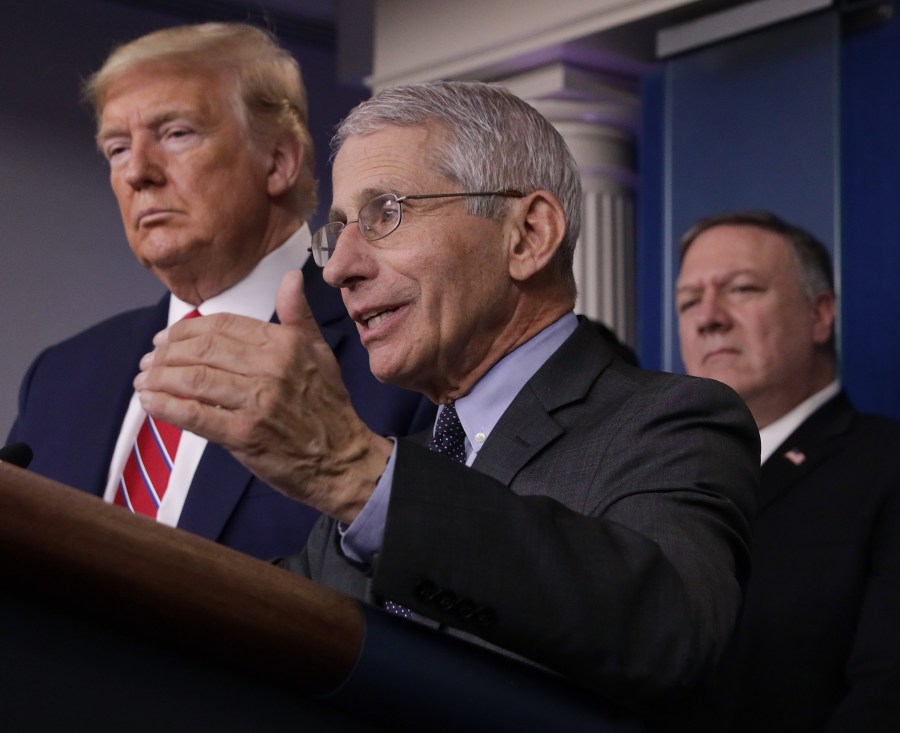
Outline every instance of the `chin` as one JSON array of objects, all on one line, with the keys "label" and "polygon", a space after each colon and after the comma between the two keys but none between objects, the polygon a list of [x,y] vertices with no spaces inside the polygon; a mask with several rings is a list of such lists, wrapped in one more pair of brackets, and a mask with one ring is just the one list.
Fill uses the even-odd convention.
[{"label": "chin", "polygon": [[373,370],[373,374],[378,381],[384,384],[391,385],[396,387],[413,391],[418,391],[415,382],[403,374],[393,371],[388,371],[374,372]]},{"label": "chin", "polygon": [[710,378],[723,383],[728,386],[743,397],[747,390],[747,384],[745,380],[732,374],[718,372],[710,375]]},{"label": "chin", "polygon": [[398,376],[398,372],[396,365],[392,365],[370,355],[370,360],[369,362],[370,370],[375,378],[380,382],[388,384],[394,384],[395,380]]},{"label": "chin", "polygon": [[411,369],[408,364],[402,364],[378,362],[373,362],[370,357],[370,369],[373,375],[379,382],[409,390],[416,391],[422,391],[417,388],[421,381],[415,378],[419,370]]}]

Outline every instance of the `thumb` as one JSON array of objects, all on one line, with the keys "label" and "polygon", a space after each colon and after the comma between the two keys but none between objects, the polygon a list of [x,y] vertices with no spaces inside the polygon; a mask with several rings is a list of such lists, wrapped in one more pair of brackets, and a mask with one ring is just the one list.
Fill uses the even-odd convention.
[{"label": "thumb", "polygon": [[311,327],[318,332],[310,307],[305,297],[303,285],[303,277],[300,270],[291,270],[284,275],[280,284],[276,297],[275,309],[279,320],[282,324],[289,326],[298,326],[304,329]]}]

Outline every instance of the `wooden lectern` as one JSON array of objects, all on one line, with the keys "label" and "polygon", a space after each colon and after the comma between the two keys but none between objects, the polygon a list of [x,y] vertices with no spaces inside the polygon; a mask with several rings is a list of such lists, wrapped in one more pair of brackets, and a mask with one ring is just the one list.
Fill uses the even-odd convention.
[{"label": "wooden lectern", "polygon": [[0,729],[13,732],[50,731],[290,731],[504,730],[639,731],[641,727],[630,717],[552,675],[368,607],[351,598],[266,563],[122,509],[9,464],[0,462]]}]

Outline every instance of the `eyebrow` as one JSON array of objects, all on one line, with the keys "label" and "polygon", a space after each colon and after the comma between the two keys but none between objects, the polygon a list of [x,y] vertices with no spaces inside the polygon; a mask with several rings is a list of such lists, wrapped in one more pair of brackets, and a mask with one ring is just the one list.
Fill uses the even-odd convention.
[{"label": "eyebrow", "polygon": [[[724,277],[718,278],[714,278],[714,284],[718,286],[729,283],[737,277],[744,275],[756,277],[760,276],[758,272],[752,269],[742,268],[744,269],[733,270],[726,273]],[[698,290],[703,288],[702,284],[688,284],[676,286],[675,293]]]},{"label": "eyebrow", "polygon": [[[196,114],[185,108],[178,108],[161,111],[152,115],[141,127],[151,129],[156,129],[170,121],[180,118],[184,118],[196,123]],[[111,126],[107,128],[101,128],[96,135],[96,141],[98,146],[108,139],[126,135],[125,129],[117,126]]]},{"label": "eyebrow", "polygon": [[[357,209],[357,215],[360,208],[373,199],[387,193],[394,193],[394,191],[386,187],[370,187],[357,192],[354,196],[355,201],[358,202]],[[332,207],[329,211],[328,222],[346,222],[348,218],[344,210],[338,207]]]}]

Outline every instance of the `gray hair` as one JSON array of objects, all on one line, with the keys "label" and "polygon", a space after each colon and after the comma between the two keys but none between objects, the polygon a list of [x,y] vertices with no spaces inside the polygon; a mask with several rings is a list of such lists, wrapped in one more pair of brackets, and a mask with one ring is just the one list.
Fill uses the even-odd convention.
[{"label": "gray hair", "polygon": [[83,87],[83,97],[92,107],[99,124],[110,87],[117,79],[141,66],[163,63],[183,68],[186,75],[198,67],[232,73],[235,80],[238,109],[251,136],[258,143],[268,143],[284,133],[294,136],[303,146],[303,160],[301,172],[289,195],[293,210],[306,220],[316,208],[315,154],[308,126],[307,96],[298,63],[288,51],[280,47],[271,33],[243,23],[205,23],[172,27],[149,33],[114,49],[101,68],[86,81]]},{"label": "gray hair", "polygon": [[[332,150],[335,155],[349,136],[371,134],[388,125],[415,127],[436,124],[444,130],[443,141],[430,154],[435,163],[437,173],[468,191],[498,191],[512,189],[527,193],[540,189],[548,191],[558,199],[566,217],[567,229],[555,259],[556,270],[574,298],[576,289],[573,271],[574,250],[581,226],[581,185],[576,162],[559,132],[534,108],[502,87],[481,82],[457,81],[441,81],[389,88],[358,105],[341,123],[332,141]],[[509,201],[501,197],[472,197],[467,202],[467,213],[488,218],[500,218],[508,211]]]}]

